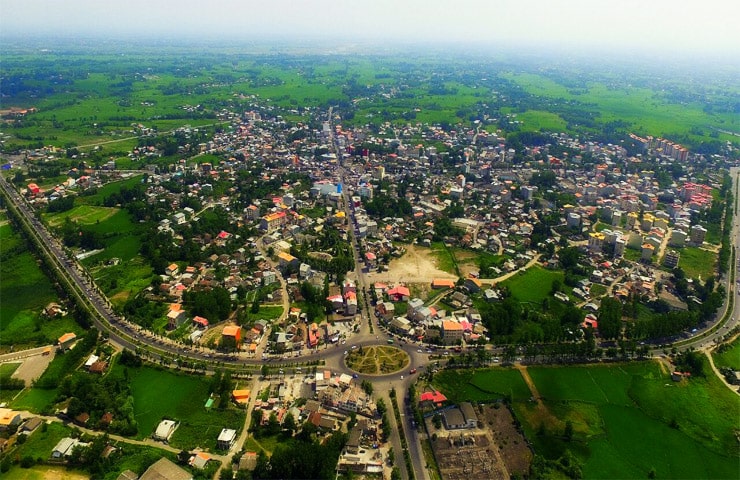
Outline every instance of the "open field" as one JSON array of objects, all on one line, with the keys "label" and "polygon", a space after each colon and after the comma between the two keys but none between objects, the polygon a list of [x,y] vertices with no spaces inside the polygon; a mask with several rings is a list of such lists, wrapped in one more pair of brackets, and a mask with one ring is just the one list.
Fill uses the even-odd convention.
[{"label": "open field", "polygon": [[50,409],[58,393],[56,389],[49,389],[31,388],[23,391],[11,404],[12,408],[19,410],[27,410],[36,413],[41,413]]},{"label": "open field", "polygon": [[[557,459],[568,449],[582,461],[584,478],[642,478],[653,468],[657,478],[733,478],[737,473],[740,450],[734,437],[736,415],[727,416],[727,412],[740,412],[737,397],[712,376],[676,383],[654,362],[564,367],[528,367],[528,372],[541,398],[534,403],[527,396],[514,397],[514,410],[536,452],[550,459]],[[434,383],[453,401],[471,400],[484,401],[471,386],[473,374],[462,371],[437,373]],[[498,391],[513,383],[511,374],[519,371],[496,368],[486,371],[490,379],[485,384],[498,384]],[[567,420],[573,425],[574,437],[570,443],[563,438],[563,430]]]},{"label": "open field", "polygon": [[406,368],[410,363],[410,358],[404,351],[398,348],[389,346],[367,346],[350,352],[345,359],[345,363],[347,367],[360,373],[372,375],[380,375],[392,373]]},{"label": "open field", "polygon": [[68,211],[51,214],[44,214],[43,217],[47,220],[49,225],[53,227],[59,227],[68,219],[73,222],[83,225],[94,225],[108,219],[120,210],[112,207],[102,207],[86,205],[79,205]]},{"label": "open field", "polygon": [[13,468],[4,475],[4,479],[9,480],[85,480],[89,478],[89,474],[67,469],[61,466],[53,466],[37,465],[27,469],[17,467]]},{"label": "open field", "polygon": [[463,401],[488,402],[510,396],[516,400],[528,399],[531,395],[519,372],[512,369],[497,369],[482,369],[478,370],[466,369],[444,370],[435,375],[433,384],[448,397],[451,402],[458,403]]},{"label": "open field", "polygon": [[[729,345],[728,349],[721,353],[712,353],[715,366],[732,368],[734,370],[740,370],[740,337],[738,337]],[[715,348],[714,352],[716,352]]]},{"label": "open field", "polygon": [[560,280],[561,284],[564,279],[564,275],[562,271],[553,271],[547,270],[539,266],[534,266],[522,274],[517,274],[504,281],[499,285],[509,287],[513,297],[522,302],[541,304],[542,300],[550,296],[552,285],[555,280]]},{"label": "open field", "polygon": [[717,261],[717,254],[697,247],[686,247],[677,250],[680,252],[679,266],[685,271],[687,278],[700,278],[704,281],[714,275]]},{"label": "open field", "polygon": [[[143,367],[136,369],[128,369],[134,401],[134,413],[139,426],[138,439],[150,436],[164,417],[177,420],[180,424],[169,443],[177,448],[193,448],[197,446],[214,450],[218,434],[224,427],[242,430],[244,419],[244,412],[233,408],[222,410],[214,409],[206,410],[204,405],[208,398],[208,380],[201,377],[196,377],[148,367]],[[121,375],[121,367],[116,365],[115,370]],[[168,401],[162,402],[165,397]]]},{"label": "open field", "polygon": [[436,278],[440,278],[457,280],[457,276],[444,270],[444,265],[439,265],[434,253],[430,249],[413,245],[405,245],[406,251],[405,255],[400,258],[391,260],[388,271],[384,272],[373,272],[368,275],[369,279],[374,282],[379,282],[398,283],[402,282],[417,283],[426,283],[431,284],[432,280]]}]

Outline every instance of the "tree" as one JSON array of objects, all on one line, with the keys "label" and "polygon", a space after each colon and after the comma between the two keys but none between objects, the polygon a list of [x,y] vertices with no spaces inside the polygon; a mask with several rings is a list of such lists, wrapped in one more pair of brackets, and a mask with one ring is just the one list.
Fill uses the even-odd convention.
[{"label": "tree", "polygon": [[572,440],[574,431],[573,430],[573,424],[571,420],[567,420],[565,424],[564,432],[564,436],[565,440],[569,442]]},{"label": "tree", "polygon": [[622,305],[620,301],[610,297],[604,297],[601,302],[598,313],[599,325],[599,331],[602,337],[606,339],[614,339],[619,337],[621,329]]},{"label": "tree", "polygon": [[283,428],[289,436],[292,436],[297,426],[294,418],[291,413],[287,413],[283,421]]}]

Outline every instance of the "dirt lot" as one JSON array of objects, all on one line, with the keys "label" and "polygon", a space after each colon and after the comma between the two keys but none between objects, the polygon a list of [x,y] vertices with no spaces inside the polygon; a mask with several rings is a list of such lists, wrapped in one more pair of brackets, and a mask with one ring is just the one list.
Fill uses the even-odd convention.
[{"label": "dirt lot", "polygon": [[504,404],[496,408],[492,405],[474,406],[481,428],[472,429],[447,430],[443,427],[439,429],[433,427],[431,417],[427,419],[427,428],[430,433],[435,432],[437,438],[431,442],[443,480],[503,479],[507,479],[513,476],[524,477],[528,474],[533,455],[524,437],[516,428],[512,414]]},{"label": "dirt lot", "polygon": [[533,455],[524,437],[516,428],[513,417],[510,410],[503,404],[497,409],[492,405],[487,405],[483,407],[483,413],[478,417],[492,434],[495,444],[499,446],[499,450],[510,475],[519,475],[521,478],[528,474]]},{"label": "dirt lot", "polygon": [[492,444],[488,435],[479,430],[474,431],[466,430],[455,430],[457,431],[445,432],[446,436],[438,435],[437,439],[432,441],[432,445],[443,480],[478,480],[509,479],[508,475],[495,452],[496,447]]},{"label": "dirt lot", "polygon": [[[32,355],[26,356],[20,353],[17,360],[13,360],[7,359],[12,363],[22,363],[13,373],[12,377],[24,380],[29,387],[32,381],[40,377],[56,354],[56,349],[51,347],[51,352],[47,355],[42,355],[43,348],[38,348],[30,350],[36,353]],[[12,357],[11,353],[5,357]]]},{"label": "dirt lot", "polygon": [[373,272],[368,274],[368,278],[374,282],[398,283],[402,282],[413,283],[425,283],[430,284],[432,280],[436,278],[456,280],[458,278],[453,275],[437,268],[436,264],[436,260],[429,249],[412,245],[405,245],[406,251],[403,257],[397,259],[393,259],[390,263],[388,271],[384,272]]}]

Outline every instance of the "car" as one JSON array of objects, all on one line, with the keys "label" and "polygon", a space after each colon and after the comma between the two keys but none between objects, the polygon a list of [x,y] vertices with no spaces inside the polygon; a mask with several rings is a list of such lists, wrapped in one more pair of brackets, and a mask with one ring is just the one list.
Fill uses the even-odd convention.
[{"label": "car", "polygon": [[418,371],[416,370],[418,369],[414,368],[410,370],[409,373],[410,374],[414,374]]},{"label": "car", "polygon": [[359,378],[359,375],[355,373],[355,374],[352,375],[352,378],[356,379]]},{"label": "car", "polygon": [[356,345],[352,345],[351,348],[353,350],[357,349],[359,347]]},{"label": "car", "polygon": [[423,353],[423,350],[422,349],[418,349],[417,352],[418,353]]},{"label": "car", "polygon": [[443,355],[445,356],[449,356],[450,355],[449,351],[445,351]]},{"label": "car", "polygon": [[401,374],[400,379],[403,380],[404,378],[403,374],[402,376]]},{"label": "car", "polygon": [[344,353],[344,355],[347,355],[348,353],[349,352],[345,350]]}]

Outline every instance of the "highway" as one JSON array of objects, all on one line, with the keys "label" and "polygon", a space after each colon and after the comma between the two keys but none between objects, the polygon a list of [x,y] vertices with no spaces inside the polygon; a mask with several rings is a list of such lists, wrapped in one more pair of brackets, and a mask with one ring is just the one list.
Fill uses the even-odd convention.
[{"label": "highway", "polygon": [[[35,216],[32,209],[4,177],[0,176],[0,189],[8,202],[8,207],[16,212],[56,271],[60,280],[68,284],[79,305],[90,310],[90,318],[95,327],[117,346],[135,351],[148,350],[155,361],[162,357],[172,358],[177,357],[203,363],[211,369],[226,366],[260,366],[271,361],[225,354],[204,348],[196,349],[162,339],[121,318],[114,312],[110,303],[87,273]],[[352,373],[344,363],[345,352],[353,345],[362,346],[385,344],[391,336],[378,324],[371,306],[357,240],[354,233],[355,216],[345,187],[342,198],[348,224],[349,237],[354,250],[355,268],[353,275],[361,301],[357,303],[362,319],[359,333],[352,336],[346,345],[327,345],[324,349],[295,357],[279,359],[275,362],[294,363],[312,360],[324,360],[328,369]],[[380,376],[358,375],[359,379],[372,380],[379,395],[385,397],[392,387],[396,390],[415,474],[419,478],[429,478],[420,445],[421,439],[408,414],[404,400],[408,388],[416,378],[407,371]],[[695,333],[691,338],[675,343],[681,350],[692,347],[706,351],[737,327],[740,316],[740,290],[731,280],[729,273],[723,280],[728,291],[728,300],[733,296],[733,309],[724,325],[718,320],[715,324]],[[411,357],[411,366],[422,371],[430,362],[429,355],[421,344],[399,341],[395,344]],[[393,443],[397,464],[400,468],[403,478],[407,478],[403,457],[398,438],[394,436]],[[740,200],[737,185],[740,169],[734,168],[730,171],[734,179],[733,184],[736,211],[740,211]],[[740,246],[740,218],[735,214],[732,235],[734,247]],[[343,184],[349,173],[341,164],[338,168],[338,177]],[[662,350],[655,346],[650,352],[658,356]],[[332,126],[331,135],[331,147],[336,152]],[[490,349],[499,353],[501,349]],[[328,116],[331,122],[331,109]]]}]

